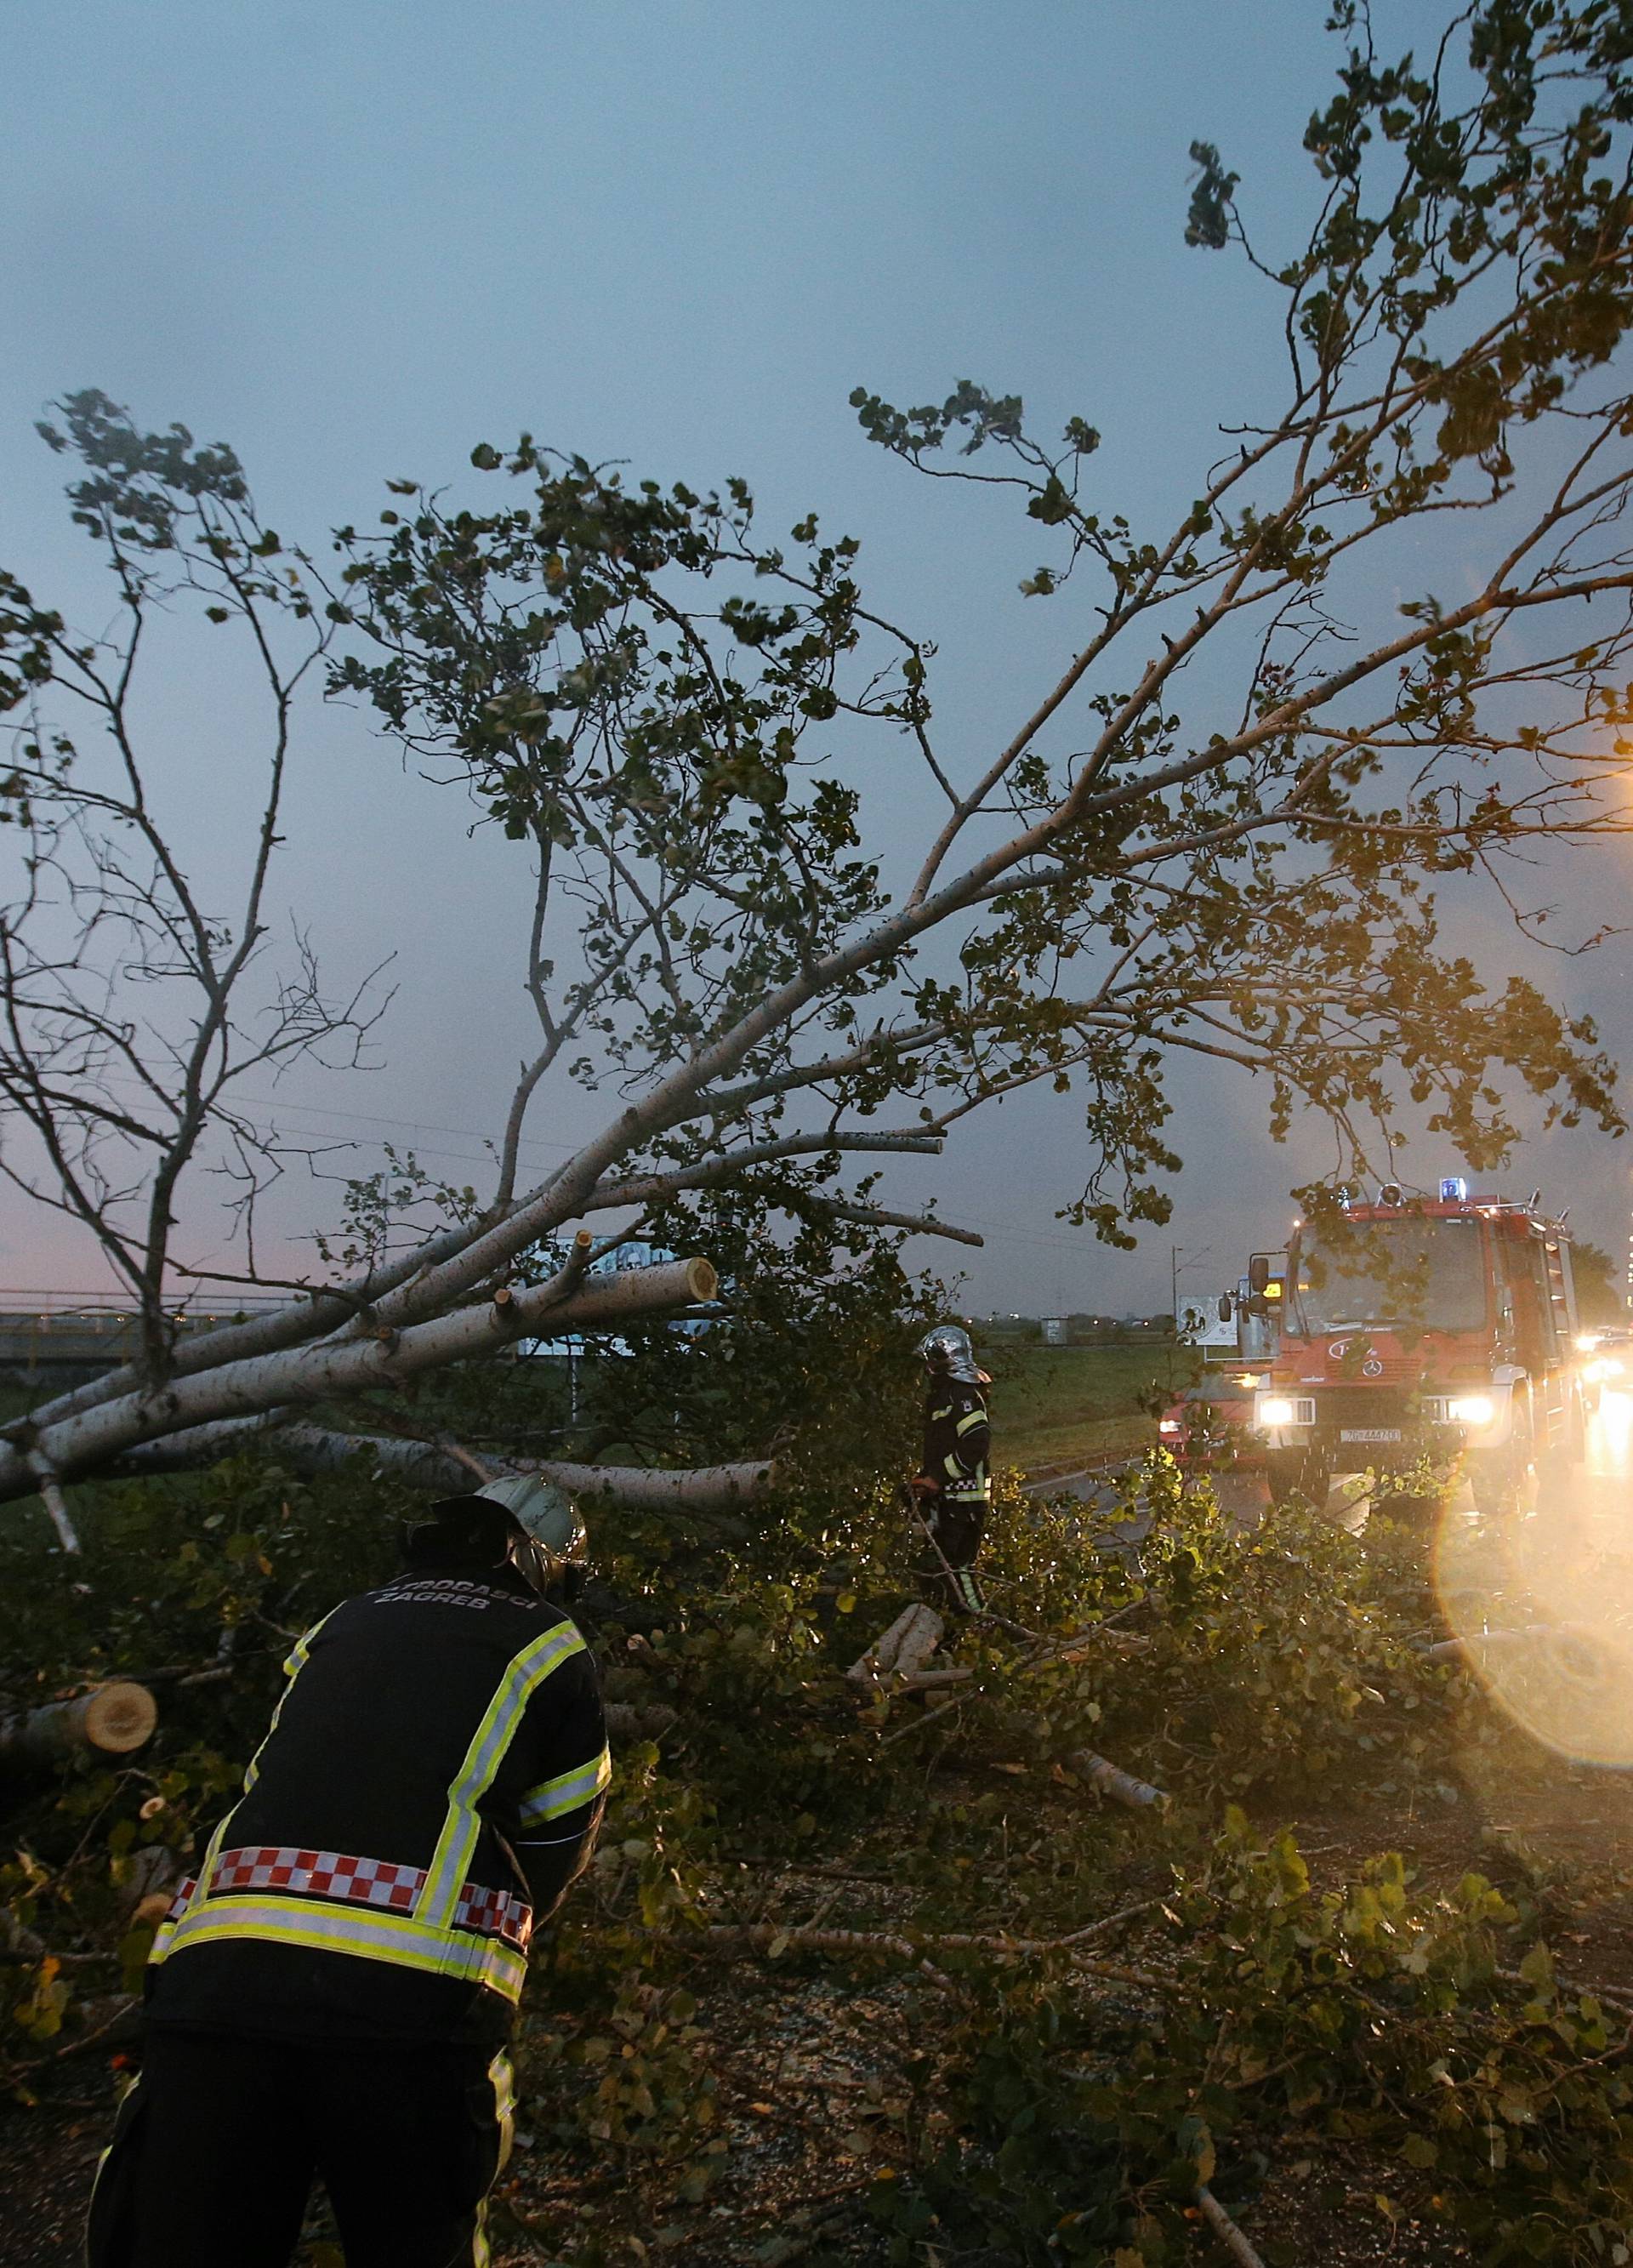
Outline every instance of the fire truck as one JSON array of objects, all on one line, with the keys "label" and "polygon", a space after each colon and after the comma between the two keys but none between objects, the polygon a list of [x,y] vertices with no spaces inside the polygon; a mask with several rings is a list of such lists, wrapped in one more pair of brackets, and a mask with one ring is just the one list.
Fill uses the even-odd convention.
[{"label": "fire truck", "polygon": [[1285,1253],[1254,1254],[1234,1306],[1242,1354],[1256,1369],[1254,1425],[1266,1439],[1269,1485],[1277,1503],[1297,1493],[1320,1504],[1335,1473],[1370,1470],[1382,1477],[1460,1468],[1469,1479],[1477,1509],[1489,1513],[1529,1505],[1539,1471],[1561,1471],[1584,1455],[1585,1425],[1570,1242],[1563,1221],[1541,1209],[1540,1190],[1524,1204],[1471,1194],[1458,1175],[1441,1181],[1438,1200],[1410,1197],[1386,1183],[1373,1204],[1349,1203],[1329,1223],[1303,1223]]}]

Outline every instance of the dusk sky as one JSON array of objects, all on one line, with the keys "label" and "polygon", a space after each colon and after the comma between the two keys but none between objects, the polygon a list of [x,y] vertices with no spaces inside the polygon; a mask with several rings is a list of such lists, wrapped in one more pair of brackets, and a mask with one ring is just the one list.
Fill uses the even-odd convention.
[{"label": "dusk sky", "polygon": [[[860,383],[902,403],[939,400],[960,377],[1022,394],[1044,432],[1081,412],[1105,437],[1092,475],[1097,501],[1159,528],[1196,493],[1225,425],[1269,407],[1278,374],[1279,306],[1238,260],[1183,247],[1190,141],[1222,146],[1254,228],[1284,250],[1300,234],[1313,181],[1298,139],[1336,60],[1321,0],[1033,0],[997,11],[966,0],[550,4],[355,0],[347,7],[11,4],[0,38],[0,158],[8,352],[0,369],[0,562],[76,620],[107,619],[107,582],[61,504],[62,469],[32,430],[53,396],[95,385],[155,427],[173,418],[239,451],[266,516],[289,538],[320,549],[332,525],[374,517],[388,476],[467,482],[470,447],[528,429],[560,447],[702,487],[740,473],[773,531],[812,508],[862,539],[861,576],[882,608],[938,639],[944,744],[967,773],[1028,712],[1080,630],[1067,598],[1042,607],[1016,593],[1039,549],[1012,514],[919,481],[863,438],[846,397]],[[517,967],[528,881],[515,852],[466,829],[448,794],[411,778],[360,714],[315,706],[305,724],[283,895],[337,974],[396,951],[399,989],[374,1074],[303,1078],[286,1117],[318,1135],[357,1141],[357,1171],[390,1138],[455,1179],[477,1174],[526,1035]],[[1288,1188],[1324,1167],[1330,1147],[1313,1128],[1281,1149],[1266,1138],[1268,1097],[1239,1074],[1177,1072],[1175,1220],[1119,1256],[1054,1219],[1085,1179],[1081,1104],[1041,1093],[974,1120],[938,1161],[892,1169],[892,1199],[929,1198],[989,1237],[982,1255],[921,1242],[913,1255],[951,1273],[967,1257],[970,1307],[1157,1309],[1167,1306],[1170,1245],[1208,1249],[1185,1288],[1213,1291],[1289,1223]],[[180,837],[201,871],[232,833],[232,686],[180,631],[148,697]],[[1536,1184],[1619,1256],[1627,1233],[1631,1146],[1581,1133],[1527,1142],[1504,1181],[1521,1195]],[[1612,1053],[1633,1062],[1633,958],[1618,940],[1589,960],[1546,961],[1471,902],[1457,924],[1494,982],[1521,967],[1599,1018]],[[106,1280],[96,1256],[8,1197],[0,1223],[0,1283],[89,1288]],[[1619,917],[1633,845],[1565,852],[1534,887],[1581,930]],[[917,785],[880,782],[875,810],[908,842],[925,813]],[[1380,45],[1405,44],[1421,9],[1379,8]],[[535,1163],[592,1122],[533,1124]],[[1458,1164],[1421,1145],[1402,1163],[1423,1182]]]}]

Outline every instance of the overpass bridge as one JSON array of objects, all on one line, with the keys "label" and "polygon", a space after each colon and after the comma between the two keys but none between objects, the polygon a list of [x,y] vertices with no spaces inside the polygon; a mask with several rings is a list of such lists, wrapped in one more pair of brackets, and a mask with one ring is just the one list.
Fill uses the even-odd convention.
[{"label": "overpass bridge", "polygon": [[[92,1377],[135,1358],[140,1348],[139,1322],[131,1302],[116,1292],[105,1294],[0,1289],[0,1373],[13,1382],[67,1386]],[[228,1300],[206,1293],[178,1316],[178,1328],[185,1335],[238,1319],[282,1309],[289,1302],[268,1298]]]}]

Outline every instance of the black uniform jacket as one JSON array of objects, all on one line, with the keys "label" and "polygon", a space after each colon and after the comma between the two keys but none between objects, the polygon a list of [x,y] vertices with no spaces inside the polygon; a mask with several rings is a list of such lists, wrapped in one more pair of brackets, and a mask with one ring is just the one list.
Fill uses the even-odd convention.
[{"label": "black uniform jacket", "polygon": [[986,1402],[981,1386],[944,1377],[932,1381],[926,1405],[923,1474],[936,1481],[944,1501],[986,1505],[990,1494],[989,1467],[991,1437]]},{"label": "black uniform jacket", "polygon": [[150,2025],[275,2035],[481,2042],[505,2036],[525,1977],[528,1940],[588,1856],[611,1773],[594,1662],[573,1622],[505,1567],[473,1578],[413,1574],[341,1605],[298,1643],[285,1667],[290,1680],[236,1807],[221,1823],[156,1938],[148,1970]]}]

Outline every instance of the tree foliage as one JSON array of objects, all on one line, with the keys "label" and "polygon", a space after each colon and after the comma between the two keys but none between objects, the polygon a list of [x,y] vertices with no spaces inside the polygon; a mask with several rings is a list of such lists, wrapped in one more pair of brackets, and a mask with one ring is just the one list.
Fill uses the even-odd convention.
[{"label": "tree foliage", "polygon": [[[1338,85],[1306,135],[1314,191],[1304,241],[1271,253],[1248,227],[1251,172],[1198,143],[1190,238],[1239,261],[1277,305],[1286,374],[1278,402],[1247,409],[1172,525],[1137,528],[1095,494],[1096,426],[1073,416],[1057,447],[1036,438],[1021,396],[962,380],[940,404],[903,410],[859,388],[864,431],[922,476],[993,488],[1021,512],[1045,554],[1024,587],[1062,618],[1059,667],[967,778],[942,743],[931,645],[869,603],[857,547],[807,515],[783,538],[761,531],[747,486],[666,486],[537,442],[480,446],[456,490],[401,479],[376,530],[340,529],[337,568],[320,570],[256,518],[232,453],[139,429],[99,395],[75,396],[51,437],[85,461],[73,507],[116,567],[123,627],[90,644],[8,583],[0,657],[24,725],[6,801],[36,831],[90,792],[37,717],[85,679],[118,750],[118,701],[162,588],[268,644],[275,622],[423,770],[459,788],[532,859],[534,903],[519,968],[536,1030],[474,1204],[389,1262],[314,1282],[312,1303],[203,1342],[176,1343],[160,1294],[174,1203],[130,1255],[151,1316],[143,1366],[34,1420],[0,1465],[5,1491],[227,1413],[297,1405],[337,1388],[330,1336],[385,1334],[365,1369],[386,1382],[502,1336],[502,1323],[444,1328],[574,1224],[637,1224],[695,1190],[746,1189],[801,1220],[813,1198],[878,1212],[843,1176],[873,1152],[933,1151],[984,1103],[1038,1083],[1075,1094],[1085,1116],[1087,1173],[1063,1209],[1115,1244],[1169,1211],[1168,1069],[1188,1056],[1260,1075],[1277,1137],[1306,1109],[1329,1120],[1346,1174],[1411,1113],[1482,1171],[1513,1141],[1521,1102],[1545,1123],[1622,1123],[1597,1034],[1519,975],[1494,977],[1442,935],[1440,898],[1486,890],[1546,939],[1524,887],[1533,849],[1621,833],[1627,824],[1630,556],[1627,549],[1629,117],[1623,11],[1596,1],[1490,0],[1457,11],[1423,55],[1380,56],[1364,10],[1337,6]],[[4,1074],[49,1152],[57,1116],[112,1140],[105,1038],[64,1061],[14,1015]],[[519,1168],[527,1115],[566,1081],[607,1098],[603,1126],[532,1188]],[[938,807],[923,841],[905,843],[872,790],[885,766],[911,767]],[[164,1173],[219,1103],[189,1072]],[[114,1179],[74,1204],[106,1244]],[[204,975],[213,1032],[225,976]],[[293,678],[271,676],[280,731]]]}]

